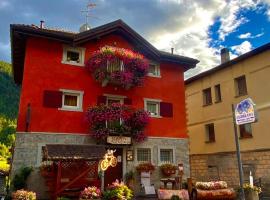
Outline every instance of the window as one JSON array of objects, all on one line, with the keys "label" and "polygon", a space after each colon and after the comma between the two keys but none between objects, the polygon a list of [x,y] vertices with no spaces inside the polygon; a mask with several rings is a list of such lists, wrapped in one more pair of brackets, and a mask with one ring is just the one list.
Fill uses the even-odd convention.
[{"label": "window", "polygon": [[212,122],[211,124],[207,124],[205,125],[206,135],[206,142],[208,143],[215,142],[215,134],[214,125]]},{"label": "window", "polygon": [[158,64],[150,63],[149,66],[148,72],[148,76],[155,77],[160,77],[160,66]]},{"label": "window", "polygon": [[[114,103],[123,104],[124,98],[119,97],[115,97],[109,96],[107,98],[107,105],[110,105]],[[109,128],[115,128],[121,126],[122,122],[122,120],[120,119],[118,120],[112,121],[108,121],[106,122],[106,126]]]},{"label": "window", "polygon": [[215,103],[221,102],[221,91],[220,84],[216,85],[215,85],[214,89],[215,87]]},{"label": "window", "polygon": [[149,112],[151,117],[160,117],[160,100],[150,99],[144,99],[145,101],[145,110]]},{"label": "window", "polygon": [[108,96],[107,99],[107,105],[110,105],[114,103],[123,104],[124,98],[118,97],[112,97]]},{"label": "window", "polygon": [[149,148],[140,148],[138,149],[137,150],[137,161],[140,162],[151,162],[151,149]]},{"label": "window", "polygon": [[113,61],[107,61],[107,71],[111,73],[117,71],[124,71],[124,64],[122,60],[118,59],[117,59]]},{"label": "window", "polygon": [[160,163],[174,163],[173,154],[173,149],[160,149]]},{"label": "window", "polygon": [[63,51],[63,56],[62,63],[64,64],[68,64],[80,66],[84,66],[84,57],[85,49],[83,48],[76,48],[72,47],[64,46]]},{"label": "window", "polygon": [[203,92],[203,105],[211,105],[212,103],[211,88],[206,88],[208,89],[204,89]]},{"label": "window", "polygon": [[78,111],[82,111],[82,103],[83,93],[82,91],[66,90],[61,90],[62,92],[62,107],[59,109],[63,110]]},{"label": "window", "polygon": [[236,96],[240,96],[247,95],[247,89],[246,80],[245,76],[241,76],[237,78],[235,78],[235,86]]},{"label": "window", "polygon": [[240,134],[240,138],[251,138],[252,136],[252,131],[251,124],[242,124],[244,125],[239,125]]}]

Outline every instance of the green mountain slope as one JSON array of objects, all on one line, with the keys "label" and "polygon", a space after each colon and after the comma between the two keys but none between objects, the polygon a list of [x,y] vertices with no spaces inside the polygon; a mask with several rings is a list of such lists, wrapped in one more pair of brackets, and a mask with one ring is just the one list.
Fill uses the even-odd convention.
[{"label": "green mountain slope", "polygon": [[18,110],[19,99],[20,87],[15,84],[12,77],[11,70],[12,72],[11,66],[10,64],[3,61],[0,61],[0,143],[5,145],[9,147],[11,146],[14,140],[14,134],[16,130],[16,121]]}]

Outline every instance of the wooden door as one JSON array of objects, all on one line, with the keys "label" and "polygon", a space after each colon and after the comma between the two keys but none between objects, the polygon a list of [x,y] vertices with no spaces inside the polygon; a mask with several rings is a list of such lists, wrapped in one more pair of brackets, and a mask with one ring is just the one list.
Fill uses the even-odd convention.
[{"label": "wooden door", "polygon": [[106,188],[106,187],[117,179],[120,181],[123,180],[122,173],[123,175],[123,149],[121,148],[117,148],[115,153],[114,154],[118,161],[116,167],[111,167],[111,166],[105,171],[104,176],[104,188]]}]

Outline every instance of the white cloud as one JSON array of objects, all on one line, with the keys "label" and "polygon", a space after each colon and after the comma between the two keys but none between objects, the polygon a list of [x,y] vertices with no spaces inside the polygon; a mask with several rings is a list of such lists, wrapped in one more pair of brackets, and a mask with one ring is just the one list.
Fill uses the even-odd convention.
[{"label": "white cloud", "polygon": [[238,56],[243,54],[252,50],[252,46],[250,42],[249,41],[245,41],[243,42],[239,45],[232,46],[231,48]]},{"label": "white cloud", "polygon": [[251,33],[247,32],[249,33],[241,34],[237,37],[241,39],[246,39],[251,37]]},{"label": "white cloud", "polygon": [[253,35],[249,32],[243,34],[240,34],[238,37],[238,38],[243,39],[256,38],[260,37],[264,35],[264,32],[254,35]]}]

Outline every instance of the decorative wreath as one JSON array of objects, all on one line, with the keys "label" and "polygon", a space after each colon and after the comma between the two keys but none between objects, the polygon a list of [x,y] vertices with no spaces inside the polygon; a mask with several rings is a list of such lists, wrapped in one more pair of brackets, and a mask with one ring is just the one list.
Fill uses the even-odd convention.
[{"label": "decorative wreath", "polygon": [[135,86],[142,85],[145,77],[148,71],[149,65],[148,61],[144,57],[143,55],[139,54],[127,49],[114,47],[110,46],[105,46],[94,52],[86,64],[87,69],[91,72],[95,80],[102,83],[102,86],[105,86],[109,83],[122,86],[127,89]]},{"label": "decorative wreath", "polygon": [[89,123],[92,137],[100,141],[106,141],[107,136],[116,134],[121,135],[129,135],[137,142],[143,142],[146,138],[144,131],[145,128],[149,122],[149,113],[141,109],[137,110],[134,109],[129,106],[116,103],[108,106],[103,104],[89,108],[86,114],[87,119]]}]

